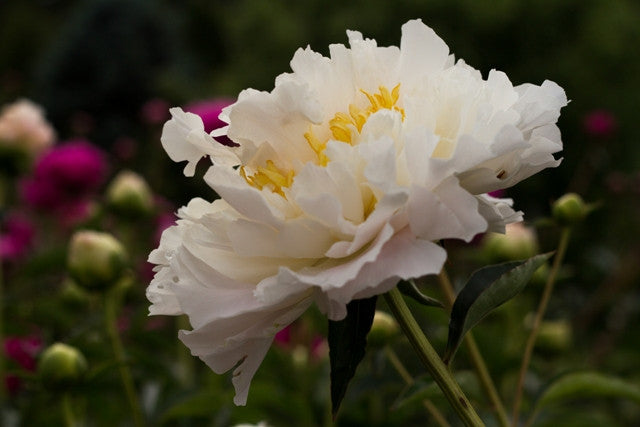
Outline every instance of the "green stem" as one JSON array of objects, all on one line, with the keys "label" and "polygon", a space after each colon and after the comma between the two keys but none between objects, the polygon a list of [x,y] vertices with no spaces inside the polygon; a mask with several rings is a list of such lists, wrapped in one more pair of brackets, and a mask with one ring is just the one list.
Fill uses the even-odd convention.
[{"label": "green stem", "polygon": [[[393,349],[387,345],[384,348],[385,354],[393,366],[408,386],[412,385],[414,382],[413,378],[402,363]],[[444,427],[450,427],[450,425],[446,419],[436,406],[428,399],[424,399],[422,403],[439,426]]]},{"label": "green stem", "polygon": [[564,227],[562,231],[558,247],[551,270],[547,279],[543,293],[537,310],[532,328],[526,344],[521,367],[520,369],[518,382],[514,399],[512,426],[518,426],[520,407],[523,393],[525,378],[529,365],[539,330],[551,295],[553,290],[556,278],[564,257],[568,245],[570,234],[570,227]]},{"label": "green stem", "polygon": [[[471,361],[473,365],[479,380],[484,390],[495,409],[499,424],[503,427],[509,427],[509,421],[507,412],[489,372],[483,357],[470,330],[465,336],[464,341]],[[454,289],[448,276],[444,268],[438,277],[438,282],[446,300],[447,307],[450,311],[455,299]]]},{"label": "green stem", "polygon": [[62,407],[65,425],[67,427],[76,427],[78,424],[75,418],[73,411],[73,406],[72,402],[71,397],[68,393],[64,393],[62,397]]},{"label": "green stem", "polygon": [[422,362],[441,389],[455,411],[466,426],[485,426],[475,411],[470,402],[420,328],[402,297],[401,293],[396,287],[385,294],[386,301],[400,325]]},{"label": "green stem", "polygon": [[108,334],[110,338],[112,347],[117,361],[124,390],[132,413],[135,427],[140,427],[144,426],[143,417],[138,400],[129,366],[126,361],[123,348],[117,328],[117,312],[119,304],[119,289],[113,289],[105,295],[105,321]]}]

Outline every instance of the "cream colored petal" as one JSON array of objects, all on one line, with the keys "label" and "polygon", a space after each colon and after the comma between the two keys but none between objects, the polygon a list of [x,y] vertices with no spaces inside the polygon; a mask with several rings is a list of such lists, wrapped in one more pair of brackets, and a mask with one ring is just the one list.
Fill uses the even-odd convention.
[{"label": "cream colored petal", "polygon": [[427,240],[434,241],[446,238],[455,238],[462,239],[468,242],[477,234],[486,231],[488,223],[478,212],[478,202],[476,198],[461,187],[454,176],[445,181],[433,190],[414,186],[411,190],[409,202],[408,213],[410,228],[415,235]]},{"label": "cream colored petal", "polygon": [[423,80],[444,68],[449,55],[449,49],[445,42],[439,37],[435,33],[432,29],[423,24],[421,20],[410,20],[402,26],[402,36],[400,46],[400,54],[398,68],[398,81],[402,83],[404,89],[410,91],[415,87],[423,83]]},{"label": "cream colored petal", "polygon": [[206,155],[210,156],[215,163],[230,165],[237,165],[239,160],[232,147],[224,146],[216,141],[204,131],[204,126],[200,117],[192,113],[185,112],[180,108],[171,108],[172,119],[164,124],[161,141],[163,147],[171,159],[176,162],[187,161],[184,171],[185,176],[194,176],[195,168],[199,160]]}]

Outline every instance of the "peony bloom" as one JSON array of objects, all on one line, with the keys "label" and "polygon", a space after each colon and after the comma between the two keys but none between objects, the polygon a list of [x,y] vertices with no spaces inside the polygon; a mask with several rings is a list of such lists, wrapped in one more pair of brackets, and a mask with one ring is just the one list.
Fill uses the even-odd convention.
[{"label": "peony bloom", "polygon": [[193,331],[180,331],[180,339],[218,374],[234,368],[235,404],[245,405],[250,382],[276,334],[314,303],[332,320],[344,319],[349,301],[384,293],[401,280],[440,272],[447,252],[435,242],[449,237],[470,241],[478,232],[503,231],[506,224],[519,221],[522,215],[511,208],[511,200],[492,197],[485,193],[509,187],[545,168],[559,165],[553,154],[563,149],[556,122],[567,97],[556,83],[513,85],[504,73],[492,70],[485,81],[478,71],[450,56],[448,46],[428,27],[418,20],[403,25],[400,47],[380,47],[357,32],[348,31],[350,47],[332,44],[329,59],[307,48],[298,50],[291,61],[292,72],[278,76],[273,92],[243,90],[236,103],[224,109],[220,117],[229,125],[211,133],[215,136],[226,134],[238,147],[219,145],[205,129],[200,117],[172,108],[172,119],[165,124],[161,141],[173,161],[187,161],[184,173],[191,177],[200,158],[208,154],[213,163],[203,179],[222,197],[212,202],[197,198],[178,211],[178,223],[164,232],[158,249],[149,254],[157,272],[147,291],[151,314],[188,315]]},{"label": "peony bloom", "polygon": [[33,176],[24,181],[21,188],[23,199],[32,206],[38,209],[53,209],[59,211],[68,211],[70,207],[74,207],[73,212],[77,211],[76,206],[85,206],[87,198],[95,193],[103,183],[107,172],[107,167],[104,153],[99,149],[86,141],[80,140],[66,143],[52,149],[38,159]]},{"label": "peony bloom", "polygon": [[39,106],[28,100],[23,99],[11,104],[5,106],[0,113],[0,146],[6,149],[16,150],[27,154],[31,157],[35,157],[40,153],[53,144],[55,137],[55,133],[53,129],[45,119],[42,109]]}]

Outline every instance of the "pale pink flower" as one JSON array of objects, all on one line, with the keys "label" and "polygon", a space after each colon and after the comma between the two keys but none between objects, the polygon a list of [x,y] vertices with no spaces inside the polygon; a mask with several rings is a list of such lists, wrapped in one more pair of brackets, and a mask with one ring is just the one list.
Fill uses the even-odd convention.
[{"label": "pale pink flower", "polygon": [[0,112],[0,145],[6,148],[20,151],[25,153],[32,157],[35,157],[53,144],[55,139],[55,133],[52,127],[45,119],[43,111],[39,106],[28,100],[23,99],[11,104],[5,105]]}]

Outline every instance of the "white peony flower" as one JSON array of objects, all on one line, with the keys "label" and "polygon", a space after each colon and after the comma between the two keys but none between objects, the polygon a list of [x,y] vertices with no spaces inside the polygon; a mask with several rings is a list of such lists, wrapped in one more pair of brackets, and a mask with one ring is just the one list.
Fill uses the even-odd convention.
[{"label": "white peony flower", "polygon": [[[521,213],[513,211],[510,200],[490,197],[484,193],[513,185],[539,171],[560,164],[552,155],[563,148],[556,122],[567,101],[563,90],[553,82],[514,87],[504,73],[492,70],[486,78],[460,60],[455,63],[446,44],[428,27],[417,19],[403,25],[400,47],[380,47],[357,32],[348,31],[350,47],[331,44],[329,59],[307,48],[298,50],[291,61],[292,72],[278,76],[272,93],[247,89],[219,117],[230,125],[207,135],[199,118],[176,107],[164,128],[161,143],[174,161],[188,160],[185,174],[192,176],[199,158],[209,155],[213,164],[203,178],[222,198],[211,203],[196,198],[178,212],[178,223],[164,232],[160,245],[148,258],[156,267],[156,275],[147,291],[151,314],[188,315],[194,330],[180,332],[180,339],[218,374],[234,368],[235,404],[245,405],[249,385],[275,334],[315,302],[333,321],[345,318],[347,302],[387,292],[401,280],[440,272],[447,252],[435,242],[447,238],[469,239],[486,230],[503,231],[506,224],[521,220]],[[225,134],[240,146],[232,147],[217,144],[213,138]]]},{"label": "white peony flower", "polygon": [[24,152],[31,156],[36,156],[47,148],[52,145],[55,139],[55,133],[53,129],[45,119],[42,109],[39,106],[28,100],[22,99],[11,104],[4,106],[0,114],[0,146]]}]

